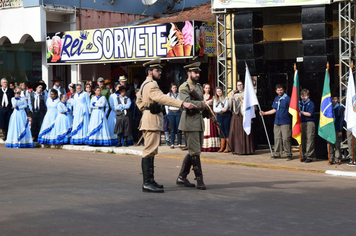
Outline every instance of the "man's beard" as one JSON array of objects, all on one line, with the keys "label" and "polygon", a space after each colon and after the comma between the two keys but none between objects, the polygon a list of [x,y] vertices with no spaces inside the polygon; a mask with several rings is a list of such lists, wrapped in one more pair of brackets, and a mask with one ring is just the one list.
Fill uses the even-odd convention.
[{"label": "man's beard", "polygon": [[160,80],[160,76],[157,76],[156,78],[156,76],[152,74],[152,78],[155,80]]},{"label": "man's beard", "polygon": [[191,76],[191,80],[196,83],[199,81],[199,77],[196,76],[196,77]]}]

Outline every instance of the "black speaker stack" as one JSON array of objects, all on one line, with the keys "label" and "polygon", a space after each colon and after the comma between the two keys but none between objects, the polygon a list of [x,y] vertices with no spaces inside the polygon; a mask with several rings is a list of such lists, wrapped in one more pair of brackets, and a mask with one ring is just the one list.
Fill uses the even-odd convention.
[{"label": "black speaker stack", "polygon": [[250,73],[257,73],[263,69],[263,61],[261,57],[264,55],[264,45],[260,43],[263,39],[263,31],[259,29],[263,27],[263,22],[261,14],[253,12],[240,12],[235,15],[234,20],[234,34],[235,50],[235,54],[237,61],[237,71],[242,74],[246,73],[245,72],[245,61],[249,67]]},{"label": "black speaker stack", "polygon": [[301,15],[302,21],[303,54],[303,60],[304,68],[305,72],[321,72],[325,71],[327,62],[331,65],[334,63],[333,50],[333,43],[331,39],[327,39],[332,36],[333,32],[332,25],[327,23],[332,21],[332,10],[330,5],[323,5],[319,6],[303,6]]}]

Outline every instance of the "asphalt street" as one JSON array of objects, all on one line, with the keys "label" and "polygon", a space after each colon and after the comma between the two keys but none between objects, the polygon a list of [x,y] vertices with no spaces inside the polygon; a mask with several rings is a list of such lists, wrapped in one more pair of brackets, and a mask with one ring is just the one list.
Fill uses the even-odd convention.
[{"label": "asphalt street", "polygon": [[[165,186],[165,194],[142,193],[141,157],[133,155],[124,155],[52,149],[9,149],[0,144],[0,235],[143,235],[147,236],[154,235],[354,235],[356,223],[356,212],[355,201],[356,191],[354,178],[329,176],[321,173],[261,168],[206,162],[202,163],[207,190],[203,191],[192,188],[179,187],[174,184],[181,165],[181,159],[159,157],[155,159],[155,173],[156,181]],[[193,183],[193,172],[188,177]]]}]

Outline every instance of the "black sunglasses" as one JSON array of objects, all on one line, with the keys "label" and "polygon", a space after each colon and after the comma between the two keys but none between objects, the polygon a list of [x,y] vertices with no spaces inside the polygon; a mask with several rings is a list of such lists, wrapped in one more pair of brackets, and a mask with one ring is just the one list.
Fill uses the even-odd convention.
[{"label": "black sunglasses", "polygon": [[15,92],[15,94],[21,94],[21,92]]}]

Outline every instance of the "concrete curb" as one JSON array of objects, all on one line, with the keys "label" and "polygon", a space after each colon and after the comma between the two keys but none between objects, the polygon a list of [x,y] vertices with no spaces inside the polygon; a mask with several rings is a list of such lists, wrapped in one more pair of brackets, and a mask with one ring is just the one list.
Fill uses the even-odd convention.
[{"label": "concrete curb", "polygon": [[[301,171],[305,171],[317,173],[325,173],[325,171],[324,170],[310,169],[301,168],[282,166],[273,165],[254,163],[245,162],[227,161],[211,159],[201,158],[201,161],[208,162],[223,164],[238,165],[249,167],[261,168],[280,169],[286,170]],[[156,156],[161,157],[179,159],[183,159],[183,157],[174,156],[168,155],[163,155],[159,154]]]},{"label": "concrete curb", "polygon": [[330,175],[337,176],[353,177],[356,177],[356,172],[343,171],[327,170],[326,169],[325,173]]},{"label": "concrete curb", "polygon": [[55,148],[67,150],[80,151],[99,152],[107,153],[120,154],[142,155],[142,151],[123,147],[113,147],[109,146],[109,147],[102,146],[96,147],[84,145],[43,145],[42,143],[41,147],[44,148]]}]

